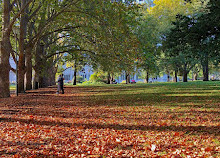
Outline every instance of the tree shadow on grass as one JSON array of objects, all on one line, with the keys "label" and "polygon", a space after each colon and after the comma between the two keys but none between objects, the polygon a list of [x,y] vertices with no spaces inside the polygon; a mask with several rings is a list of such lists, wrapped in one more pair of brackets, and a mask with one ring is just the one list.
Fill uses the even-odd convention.
[{"label": "tree shadow on grass", "polygon": [[60,94],[56,96],[55,91],[45,91],[41,92],[29,93],[25,95],[8,99],[8,103],[7,101],[2,102],[6,105],[11,107],[28,106],[33,106],[31,107],[38,106],[47,105],[57,107],[68,106],[66,107],[77,106],[158,106],[156,105],[163,106],[173,106],[199,108],[199,107],[216,108],[220,108],[219,100],[219,96],[215,95],[211,96],[178,96],[166,95],[169,94],[176,94],[174,93],[153,93],[147,94],[149,93],[131,94],[112,94],[94,95],[92,91],[90,95],[79,95],[77,92],[71,96],[69,91],[65,94]]},{"label": "tree shadow on grass", "polygon": [[28,124],[44,125],[49,126],[55,126],[74,127],[78,127],[86,129],[105,129],[124,130],[132,130],[151,131],[157,131],[161,132],[166,131],[170,131],[183,132],[187,134],[195,134],[212,135],[219,136],[220,134],[220,126],[176,126],[172,125],[168,126],[159,126],[151,125],[153,126],[137,125],[129,125],[111,124],[107,124],[87,123],[68,123],[64,122],[46,121],[42,121],[31,119],[10,118],[0,118],[0,122],[18,122]]}]

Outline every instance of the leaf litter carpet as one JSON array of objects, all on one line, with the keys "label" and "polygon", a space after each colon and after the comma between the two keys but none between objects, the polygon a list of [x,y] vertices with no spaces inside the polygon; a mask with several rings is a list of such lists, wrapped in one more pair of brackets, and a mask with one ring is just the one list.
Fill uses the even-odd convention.
[{"label": "leaf litter carpet", "polygon": [[0,99],[0,157],[76,157],[171,157],[175,158],[182,157],[220,157],[220,127],[219,118],[220,110],[210,111],[199,109],[191,109],[184,111],[173,109],[167,109],[151,106],[127,105],[126,100],[121,99],[123,104],[118,105],[118,100],[111,97],[109,100],[93,97],[108,90],[104,89],[98,89],[98,87],[65,87],[65,94],[56,94],[56,87],[50,87],[37,90],[29,91],[25,94],[18,95],[19,97],[13,96],[10,98]]}]

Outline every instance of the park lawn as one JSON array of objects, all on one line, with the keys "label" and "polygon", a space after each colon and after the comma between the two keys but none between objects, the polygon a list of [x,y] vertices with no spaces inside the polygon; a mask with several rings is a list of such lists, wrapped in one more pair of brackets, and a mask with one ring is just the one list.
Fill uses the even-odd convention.
[{"label": "park lawn", "polygon": [[12,84],[10,84],[10,91],[15,91],[16,89],[16,85]]},{"label": "park lawn", "polygon": [[216,81],[208,82],[169,83],[117,85],[69,86],[65,87],[65,94],[56,94],[56,87],[53,87],[30,91],[17,97],[13,97],[0,100],[0,157],[107,157],[220,157],[220,82]]}]

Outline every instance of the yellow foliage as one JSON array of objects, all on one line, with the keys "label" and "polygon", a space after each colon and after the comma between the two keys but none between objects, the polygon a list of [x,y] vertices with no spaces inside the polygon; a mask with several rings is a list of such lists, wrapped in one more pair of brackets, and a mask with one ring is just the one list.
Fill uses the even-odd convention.
[{"label": "yellow foliage", "polygon": [[169,29],[171,26],[171,22],[176,20],[176,15],[184,15],[188,16],[200,11],[204,6],[206,6],[209,0],[204,0],[203,4],[201,1],[202,0],[191,0],[191,3],[187,2],[184,0],[154,0],[154,2],[155,6],[148,8],[148,13],[152,15],[157,19],[159,24],[161,28],[161,31]]}]

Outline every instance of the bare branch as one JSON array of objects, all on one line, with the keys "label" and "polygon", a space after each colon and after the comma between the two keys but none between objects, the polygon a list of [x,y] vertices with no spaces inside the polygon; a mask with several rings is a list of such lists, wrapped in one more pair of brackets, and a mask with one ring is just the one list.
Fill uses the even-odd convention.
[{"label": "bare branch", "polygon": [[15,69],[10,66],[10,70],[14,72],[15,73],[16,73],[16,69]]},{"label": "bare branch", "polygon": [[15,63],[17,63],[15,55],[17,53],[14,51],[10,53],[12,54],[11,55]]}]

